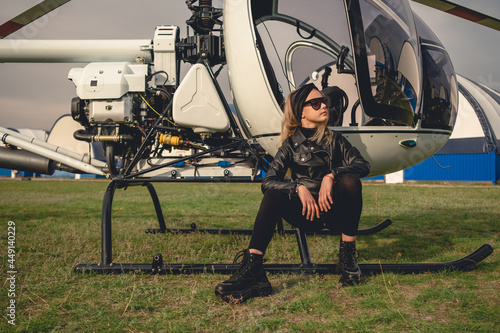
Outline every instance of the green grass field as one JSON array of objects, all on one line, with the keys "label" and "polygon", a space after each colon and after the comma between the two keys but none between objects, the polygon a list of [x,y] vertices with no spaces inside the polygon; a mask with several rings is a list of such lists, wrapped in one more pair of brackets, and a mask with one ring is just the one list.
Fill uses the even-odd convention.
[{"label": "green grass field", "polygon": [[[429,184],[424,186],[364,184],[364,208],[360,228],[368,227],[392,217],[393,225],[377,234],[358,238],[359,262],[429,262],[453,260],[466,255],[487,242],[495,248],[495,252],[471,272],[447,272],[407,275],[388,273],[364,277],[364,285],[340,288],[337,275],[269,275],[275,291],[272,296],[252,299],[243,304],[227,304],[214,297],[214,286],[228,276],[212,274],[165,276],[140,274],[112,275],[77,274],[72,271],[77,263],[100,263],[100,221],[102,200],[107,181],[0,180],[0,203],[2,286],[0,290],[0,332],[105,332],[431,332],[500,332],[500,279],[498,240],[500,229],[500,187],[488,185],[469,186]],[[154,253],[162,253],[165,262],[227,263],[233,260],[234,254],[248,245],[249,236],[237,235],[169,234],[146,234],[144,229],[158,227],[153,206],[146,187],[131,187],[126,190],[117,190],[113,207],[113,262],[151,262]],[[228,227],[251,228],[262,197],[259,184],[155,184],[168,227],[188,227],[194,221],[200,228]],[[299,263],[300,259],[294,235],[275,235],[266,257],[268,262]],[[308,238],[313,262],[333,263],[337,254],[338,236],[312,236]],[[8,296],[12,286],[6,273],[13,257],[8,255],[9,221],[15,222],[15,297]],[[15,299],[15,326],[9,325],[8,306]]]}]

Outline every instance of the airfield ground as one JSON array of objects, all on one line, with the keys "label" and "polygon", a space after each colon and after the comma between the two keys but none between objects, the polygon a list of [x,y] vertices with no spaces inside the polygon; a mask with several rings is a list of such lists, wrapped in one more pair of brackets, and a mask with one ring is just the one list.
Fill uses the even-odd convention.
[{"label": "airfield ground", "polygon": [[[243,304],[227,304],[215,298],[213,290],[216,284],[228,277],[214,274],[163,276],[142,274],[112,275],[77,274],[72,269],[79,263],[95,263],[100,261],[100,225],[102,200],[107,184],[106,180],[39,180],[25,181],[2,179],[0,185],[2,284],[0,291],[0,331],[23,332],[37,331],[202,332],[414,332],[495,332],[500,324],[500,256],[498,251],[500,227],[500,186],[480,184],[416,184],[391,185],[364,183],[364,209],[360,227],[368,227],[390,217],[394,222],[390,227],[374,235],[358,237],[359,262],[432,262],[453,260],[466,255],[485,243],[491,244],[495,251],[473,271],[429,273],[416,275],[385,274],[366,276],[363,285],[346,288],[338,287],[338,275],[269,275],[275,290],[272,296],[253,299]],[[238,235],[170,234],[145,234],[144,229],[157,227],[153,206],[146,187],[131,187],[126,190],[118,190],[113,205],[113,262],[151,262],[153,253],[162,253],[165,262],[231,263],[234,255],[248,244],[248,236]],[[156,184],[168,227],[188,227],[194,221],[198,227],[251,228],[262,195],[259,184]],[[266,256],[268,263],[299,263],[300,259],[294,235],[276,236],[273,240]],[[316,263],[333,263],[338,245],[338,236],[310,236],[309,242],[312,258]],[[9,324],[8,309],[13,299],[15,304],[15,326]],[[10,226],[15,226],[14,256],[9,256],[8,248],[12,237]],[[15,295],[11,294],[13,280]]]}]

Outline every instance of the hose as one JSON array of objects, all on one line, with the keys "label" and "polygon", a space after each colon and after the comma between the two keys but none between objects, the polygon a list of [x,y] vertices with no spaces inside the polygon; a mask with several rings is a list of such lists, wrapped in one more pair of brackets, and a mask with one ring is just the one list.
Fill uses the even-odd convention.
[{"label": "hose", "polygon": [[83,130],[76,130],[73,135],[76,140],[90,142],[117,142],[121,143],[125,141],[130,141],[134,140],[134,136],[126,134],[114,135],[101,135],[97,134],[95,135],[87,132]]}]

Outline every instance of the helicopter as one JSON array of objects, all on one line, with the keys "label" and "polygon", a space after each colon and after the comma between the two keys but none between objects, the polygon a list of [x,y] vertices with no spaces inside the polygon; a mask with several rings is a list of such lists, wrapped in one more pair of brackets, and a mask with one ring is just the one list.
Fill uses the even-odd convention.
[{"label": "helicopter", "polygon": [[[158,198],[151,183],[177,181],[254,181],[262,177],[278,148],[284,97],[292,90],[307,83],[314,83],[329,98],[330,128],[342,133],[371,164],[370,176],[382,175],[410,167],[430,157],[442,147],[451,135],[458,111],[457,79],[449,55],[439,40],[421,19],[413,13],[407,1],[360,0],[296,2],[253,0],[225,1],[222,9],[213,7],[211,0],[187,0],[186,4],[192,15],[185,23],[192,31],[181,39],[179,26],[170,25],[157,26],[152,39],[67,41],[29,40],[13,44],[6,40],[0,41],[0,62],[86,62],[87,66],[70,69],[68,76],[75,86],[77,96],[71,101],[71,116],[82,128],[74,133],[75,139],[93,144],[101,143],[106,161],[95,160],[89,155],[77,156],[73,153],[29,138],[4,128],[0,128],[3,143],[43,156],[48,170],[56,169],[102,175],[111,179],[103,200],[102,219],[102,262],[99,266],[80,265],[74,270],[113,270],[111,242],[111,206],[116,189],[138,184],[147,186],[155,206],[161,233],[166,229]],[[491,246],[485,246],[459,262],[393,267],[398,271],[417,271],[461,266],[465,263],[477,262],[492,252]],[[234,112],[230,107],[217,78],[223,67],[228,69]],[[319,270],[310,262],[304,233],[297,232],[302,261],[301,269]],[[29,168],[33,157],[13,157],[16,151],[4,152],[3,163]],[[39,4],[35,12],[49,12],[68,1],[46,0]],[[160,254],[145,270],[172,271],[174,266],[163,264]],[[188,271],[207,270],[207,265],[191,265]],[[191,64],[181,81],[181,62]],[[499,23],[487,16],[485,24]],[[211,269],[225,271],[233,268],[226,266]],[[143,266],[129,265],[131,271]],[[12,23],[6,27],[14,30],[17,25]],[[324,266],[323,271],[330,272],[331,266]]]}]

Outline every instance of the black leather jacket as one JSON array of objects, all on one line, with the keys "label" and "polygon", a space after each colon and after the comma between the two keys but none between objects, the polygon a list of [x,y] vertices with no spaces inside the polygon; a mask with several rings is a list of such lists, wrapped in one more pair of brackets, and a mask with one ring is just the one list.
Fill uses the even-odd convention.
[{"label": "black leather jacket", "polygon": [[[284,141],[276,154],[262,183],[262,191],[263,193],[269,189],[274,189],[282,191],[292,195],[295,193],[295,186],[299,184],[306,186],[314,197],[317,198],[323,177],[329,173],[333,173],[338,180],[344,173],[351,173],[358,174],[360,178],[364,177],[369,174],[370,167],[369,163],[363,158],[358,150],[349,143],[340,133],[334,132],[334,138],[331,144],[326,147],[319,145],[313,141],[309,141],[299,129],[295,133]],[[293,182],[285,181],[285,175],[290,168]]]}]

